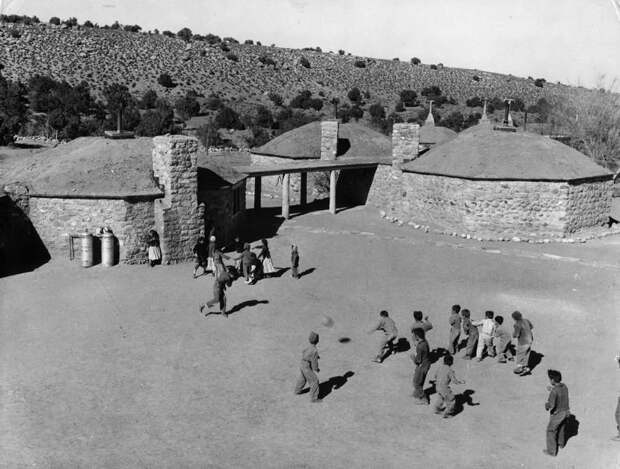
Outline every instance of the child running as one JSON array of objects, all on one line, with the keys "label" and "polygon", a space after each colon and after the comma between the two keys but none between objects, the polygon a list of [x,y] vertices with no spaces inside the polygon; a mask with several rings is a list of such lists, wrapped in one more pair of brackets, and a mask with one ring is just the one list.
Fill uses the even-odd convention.
[{"label": "child running", "polygon": [[383,360],[393,352],[395,346],[394,341],[397,337],[398,333],[395,323],[391,317],[390,319],[388,312],[384,310],[379,312],[380,319],[376,326],[369,331],[369,335],[375,331],[379,330],[384,332],[384,336],[380,344],[377,355],[373,360],[375,363],[382,363]]}]

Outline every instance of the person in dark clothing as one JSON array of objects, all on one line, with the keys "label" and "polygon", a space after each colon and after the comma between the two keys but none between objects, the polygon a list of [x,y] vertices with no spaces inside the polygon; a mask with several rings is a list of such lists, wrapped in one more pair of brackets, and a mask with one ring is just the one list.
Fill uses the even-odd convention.
[{"label": "person in dark clothing", "polygon": [[417,327],[423,329],[425,333],[431,330],[433,327],[432,323],[429,320],[428,316],[424,317],[423,312],[418,310],[413,312],[414,321],[410,329],[412,334],[412,339],[415,343],[415,338],[414,331]]},{"label": "person in dark clothing", "polygon": [[268,277],[276,272],[272,261],[270,252],[267,240],[263,238],[261,241],[260,251],[258,255],[258,259],[262,261],[262,268],[263,276]]},{"label": "person in dark clothing", "polygon": [[263,264],[255,253],[251,252],[250,255],[249,280],[249,284],[253,285],[260,279],[262,278],[263,274]]},{"label": "person in dark clothing", "polygon": [[252,253],[250,249],[250,243],[245,243],[243,247],[243,251],[241,255],[241,272],[245,279],[245,283],[250,283],[250,269],[252,261]]},{"label": "person in dark clothing", "polygon": [[160,247],[160,241],[158,233],[154,230],[150,230],[148,236],[147,240],[148,250],[148,258],[150,266],[153,267],[157,264],[161,264],[162,259],[162,255]]},{"label": "person in dark clothing", "polygon": [[472,315],[468,309],[464,309],[461,311],[462,321],[462,326],[464,334],[468,335],[466,348],[465,353],[463,357],[466,360],[471,360],[475,352],[479,338],[479,332],[477,327],[473,325],[470,316]]},{"label": "person in dark clothing", "polygon": [[461,329],[461,319],[459,313],[461,309],[460,305],[453,305],[452,307],[451,314],[449,319],[450,327],[451,325],[448,347],[448,351],[451,355],[455,354],[457,347]]},{"label": "person in dark clothing", "polygon": [[556,456],[558,451],[558,445],[561,449],[566,445],[565,430],[565,421],[570,415],[568,390],[566,386],[562,381],[562,376],[559,371],[549,369],[548,374],[551,385],[547,388],[550,392],[548,399],[544,408],[550,412],[550,419],[547,427],[546,442],[546,449],[542,450],[546,455]]},{"label": "person in dark clothing", "polygon": [[429,403],[423,389],[427,374],[431,366],[429,346],[425,338],[425,332],[423,328],[414,328],[413,332],[415,339],[415,352],[410,355],[416,366],[413,377],[413,384],[414,390],[413,395],[416,404],[424,405],[428,405]]},{"label": "person in dark clothing", "polygon": [[307,382],[310,387],[310,396],[311,402],[322,402],[319,398],[319,382],[317,374],[320,371],[318,365],[319,356],[316,346],[319,341],[319,335],[314,332],[310,332],[309,339],[310,345],[303,350],[302,355],[302,359],[300,365],[300,374],[294,390],[295,394],[301,394]]},{"label": "person in dark clothing", "polygon": [[300,278],[299,271],[298,272],[299,264],[299,256],[298,247],[294,245],[292,245],[291,250],[291,274],[293,278],[298,279]]},{"label": "person in dark clothing", "polygon": [[199,267],[202,267],[204,275],[207,271],[208,260],[209,254],[208,249],[208,245],[205,240],[205,238],[201,236],[198,239],[193,249],[193,252],[196,257],[196,263],[194,267],[193,278],[196,279],[197,277],[197,272]]}]

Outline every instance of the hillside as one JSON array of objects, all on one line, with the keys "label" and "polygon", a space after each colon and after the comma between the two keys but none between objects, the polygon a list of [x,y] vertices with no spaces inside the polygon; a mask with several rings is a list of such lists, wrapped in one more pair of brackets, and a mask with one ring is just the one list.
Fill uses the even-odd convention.
[{"label": "hillside", "polygon": [[[369,92],[371,100],[390,106],[395,103],[401,90],[412,89],[418,92],[425,87],[436,85],[448,96],[461,103],[474,96],[521,98],[528,106],[543,97],[554,103],[566,92],[578,89],[562,85],[546,83],[543,88],[535,86],[533,80],[483,71],[444,67],[433,71],[429,65],[367,58],[305,50],[299,50],[226,42],[229,51],[224,51],[219,45],[200,40],[187,43],[180,39],[160,35],[93,28],[46,25],[1,24],[0,29],[0,61],[5,67],[3,74],[8,78],[23,81],[36,74],[43,74],[75,84],[86,79],[95,94],[100,95],[105,85],[116,82],[127,85],[132,93],[138,96],[148,89],[153,89],[161,96],[175,96],[193,90],[203,94],[217,93],[225,100],[250,103],[268,103],[267,93],[274,92],[288,99],[304,88],[320,95],[327,101],[333,97],[344,98],[352,86]],[[168,89],[158,84],[157,79],[161,73],[168,73],[178,86]],[[266,56],[276,62],[276,67],[259,62],[260,56]],[[302,56],[310,62],[310,69],[299,63]],[[364,69],[354,65],[361,60],[366,63]]]}]

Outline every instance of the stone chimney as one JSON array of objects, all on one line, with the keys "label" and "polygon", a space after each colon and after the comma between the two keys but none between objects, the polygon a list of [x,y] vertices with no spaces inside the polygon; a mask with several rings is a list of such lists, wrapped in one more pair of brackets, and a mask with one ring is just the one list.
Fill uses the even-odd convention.
[{"label": "stone chimney", "polygon": [[392,138],[392,166],[400,170],[400,165],[406,162],[411,161],[418,157],[419,145],[419,132],[420,128],[419,124],[409,123],[396,123],[393,125]]},{"label": "stone chimney", "polygon": [[337,155],[338,135],[339,124],[337,120],[321,121],[321,160],[335,160]]},{"label": "stone chimney", "polygon": [[164,192],[164,197],[154,201],[155,228],[160,238],[160,245],[164,263],[185,261],[193,257],[192,249],[195,242],[200,233],[200,221],[197,197],[197,160],[198,140],[194,138],[180,135],[155,136],[152,158],[154,176]]}]

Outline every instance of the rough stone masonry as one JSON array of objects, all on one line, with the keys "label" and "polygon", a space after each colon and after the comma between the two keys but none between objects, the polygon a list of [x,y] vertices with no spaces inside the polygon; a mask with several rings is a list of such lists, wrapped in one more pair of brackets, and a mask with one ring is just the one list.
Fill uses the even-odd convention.
[{"label": "rough stone masonry", "polygon": [[165,263],[186,261],[193,257],[192,249],[195,242],[200,233],[201,220],[199,215],[197,195],[197,159],[198,141],[192,137],[177,135],[168,135],[154,137],[153,162],[154,175],[165,193],[164,198],[156,200],[154,205],[155,225],[160,238],[163,261]]}]

